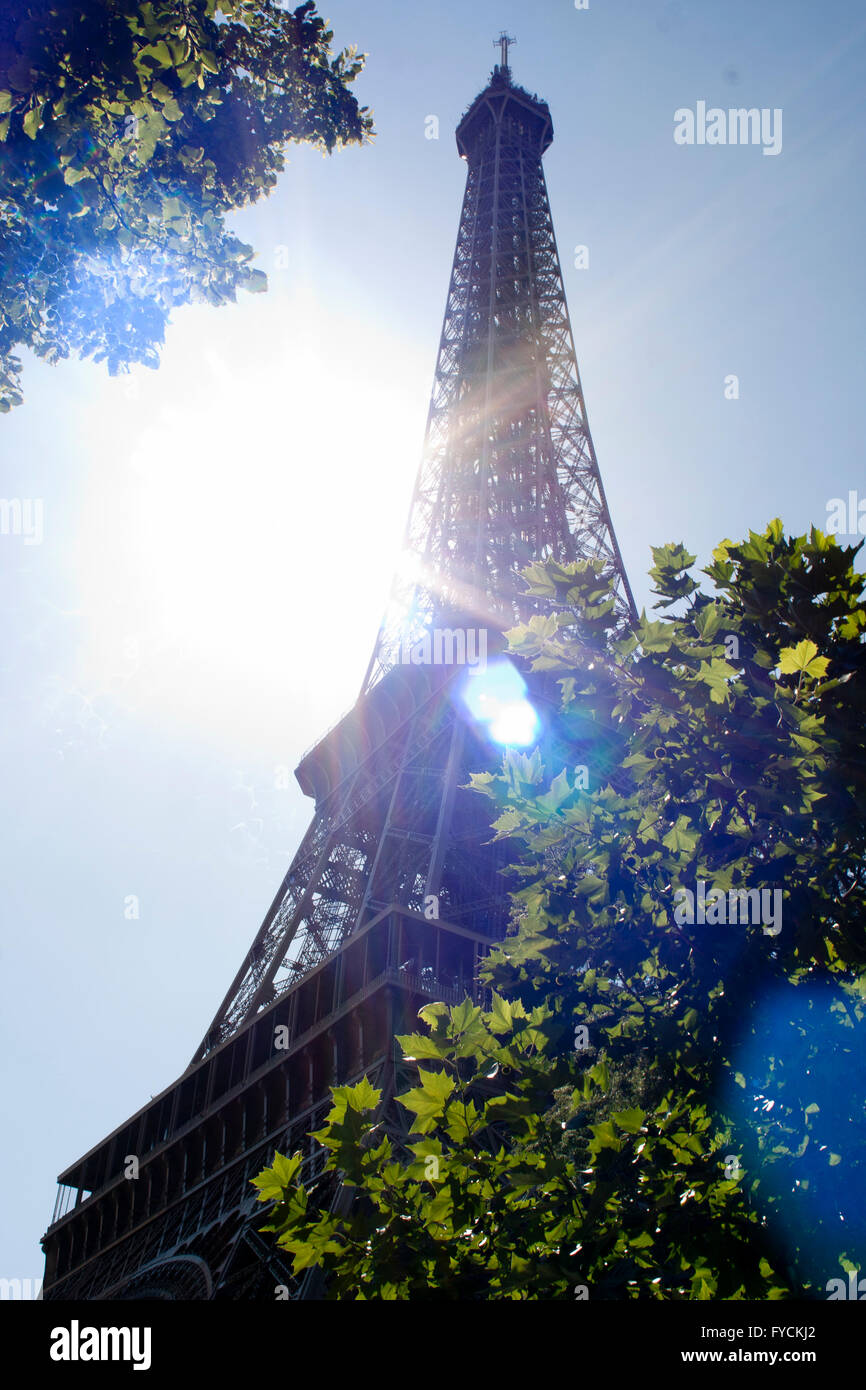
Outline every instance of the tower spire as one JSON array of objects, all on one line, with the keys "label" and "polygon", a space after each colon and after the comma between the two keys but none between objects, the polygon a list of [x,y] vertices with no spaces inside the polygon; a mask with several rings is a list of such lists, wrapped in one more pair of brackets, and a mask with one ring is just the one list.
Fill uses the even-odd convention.
[{"label": "tower spire", "polygon": [[510,75],[510,71],[508,59],[509,46],[516,44],[516,38],[510,36],[503,30],[494,42],[494,46],[499,46],[501,55],[500,66],[502,74],[506,78]]}]

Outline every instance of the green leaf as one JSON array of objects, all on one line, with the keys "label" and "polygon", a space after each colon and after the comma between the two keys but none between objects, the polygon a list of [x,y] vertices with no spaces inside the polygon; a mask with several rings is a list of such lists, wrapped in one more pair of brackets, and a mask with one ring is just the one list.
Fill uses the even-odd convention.
[{"label": "green leaf", "polygon": [[455,1085],[454,1078],[444,1071],[430,1071],[425,1069],[419,1072],[419,1078],[425,1093],[437,1099],[440,1103],[444,1103],[453,1092]]},{"label": "green leaf", "polygon": [[819,678],[825,674],[829,664],[828,658],[817,657],[818,647],[811,641],[805,638],[795,646],[782,649],[779,660],[779,668],[782,674],[790,674],[803,673]]},{"label": "green leaf", "polygon": [[403,1106],[415,1114],[411,1132],[429,1133],[437,1120],[443,1118],[447,1101],[454,1089],[455,1083],[454,1079],[444,1072],[433,1072],[422,1070],[418,1073],[422,1085],[400,1095],[398,1099]]},{"label": "green leaf", "polygon": [[720,704],[724,702],[728,695],[729,683],[738,673],[725,661],[714,657],[710,662],[702,661],[698,672],[698,679],[709,687],[711,701]]},{"label": "green leaf", "polygon": [[408,1035],[397,1035],[396,1039],[408,1060],[429,1059],[442,1060],[447,1054],[449,1044],[445,1041],[438,1042],[429,1036],[417,1033]]},{"label": "green leaf", "polygon": [[485,1122],[474,1102],[470,1101],[465,1106],[455,1102],[449,1106],[447,1116],[447,1132],[450,1138],[457,1143],[463,1142],[484,1128]]},{"label": "green leaf", "polygon": [[669,650],[673,640],[673,631],[671,623],[662,621],[652,622],[644,617],[638,629],[638,635],[641,647],[647,653],[661,653]]},{"label": "green leaf", "polygon": [[157,43],[153,44],[142,50],[142,57],[152,57],[159,67],[165,69],[173,66],[173,60],[170,51],[166,42],[160,39]]},{"label": "green leaf", "polygon": [[447,1188],[442,1188],[431,1198],[425,1201],[422,1210],[423,1219],[426,1226],[448,1226],[453,1212],[453,1199],[450,1192]]},{"label": "green leaf", "polygon": [[418,1016],[430,1027],[434,1029],[441,1023],[447,1021],[450,1016],[448,1005],[437,1001],[423,1006],[418,1012]]},{"label": "green leaf", "polygon": [[45,103],[39,103],[28,110],[25,114],[23,120],[23,128],[25,133],[31,140],[35,140],[37,132],[40,126],[43,107]]},{"label": "green leaf", "polygon": [[720,604],[714,602],[708,604],[695,614],[695,627],[704,641],[708,642],[712,640],[722,627],[724,619],[724,610]]},{"label": "green leaf", "polygon": [[613,1126],[608,1120],[589,1127],[593,1136],[592,1146],[595,1151],[599,1151],[608,1148],[618,1151],[622,1146],[622,1142],[615,1133]]},{"label": "green leaf", "polygon": [[604,1091],[608,1090],[610,1083],[609,1071],[607,1062],[604,1058],[585,1073],[585,1080],[594,1083]]},{"label": "green leaf", "polygon": [[548,793],[537,797],[537,804],[541,809],[549,814],[555,814],[563,803],[572,795],[572,789],[568,781],[567,772],[565,768],[552,780]]},{"label": "green leaf", "polygon": [[302,1164],[302,1154],[298,1151],[290,1158],[276,1152],[272,1165],[250,1180],[259,1190],[258,1201],[277,1201],[282,1198],[284,1190],[291,1185]]},{"label": "green leaf", "polygon": [[638,839],[658,842],[659,836],[657,832],[661,821],[660,815],[656,807],[651,806],[643,815],[635,832]]},{"label": "green leaf", "polygon": [[365,1075],[354,1087],[346,1088],[347,1103],[353,1109],[359,1112],[374,1110],[378,1107],[381,1097],[381,1091],[373,1087]]},{"label": "green leaf", "polygon": [[509,808],[502,813],[493,824],[492,828],[496,833],[495,839],[508,838],[522,825],[522,818],[516,810]]},{"label": "green leaf", "polygon": [[639,1132],[646,1118],[645,1112],[637,1107],[612,1113],[611,1118],[618,1127],[631,1134],[635,1134]]},{"label": "green leaf", "polygon": [[630,1249],[647,1249],[653,1246],[654,1243],[652,1237],[648,1232],[645,1231],[635,1237],[630,1237],[628,1243]]},{"label": "green leaf", "polygon": [[591,874],[586,874],[574,885],[574,893],[579,897],[595,897],[602,893],[606,886],[605,881]]},{"label": "green leaf", "polygon": [[662,844],[674,851],[690,854],[694,852],[699,841],[699,835],[697,831],[691,829],[686,817],[681,816],[662,839]]},{"label": "green leaf", "polygon": [[493,991],[491,1002],[491,1014],[488,1026],[492,1032],[499,1034],[509,1032],[512,1027],[512,1006],[505,998]]}]

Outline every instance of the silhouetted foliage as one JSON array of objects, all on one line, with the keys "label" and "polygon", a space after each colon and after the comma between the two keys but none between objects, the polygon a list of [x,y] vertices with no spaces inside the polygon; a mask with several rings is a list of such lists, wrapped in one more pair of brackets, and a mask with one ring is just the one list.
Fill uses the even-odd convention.
[{"label": "silhouetted foliage", "polygon": [[[281,1158],[256,1180],[262,1200],[275,1202],[268,1227],[299,1270],[316,1264],[326,1271],[328,1296],[340,1298],[575,1298],[731,1299],[824,1296],[829,1280],[866,1262],[866,933],[866,677],[863,578],[852,569],[855,552],[813,530],[809,537],[785,538],[779,521],[739,545],[723,542],[706,571],[716,593],[703,593],[692,574],[694,559],[680,544],[654,550],[658,621],[643,616],[630,632],[615,628],[612,591],[596,562],[534,564],[526,573],[531,592],[553,601],[557,610],[509,633],[511,649],[540,670],[559,673],[563,722],[580,731],[573,761],[590,766],[589,791],[564,767],[544,768],[541,753],[508,752],[500,774],[476,774],[472,783],[496,805],[495,835],[521,843],[518,928],[488,957],[482,972],[493,1006],[431,1004],[420,1011],[426,1031],[397,1040],[418,1066],[418,1085],[399,1097],[417,1137],[403,1153],[376,1128],[379,1096],[368,1083],[334,1090],[334,1108],[316,1137],[329,1151],[325,1179],[338,1171],[358,1195],[345,1214],[323,1212],[297,1179],[300,1157]],[[606,752],[594,770],[591,749],[596,741]]]},{"label": "silhouetted foliage", "polygon": [[348,90],[364,61],[352,50],[331,54],[332,35],[310,2],[290,13],[269,0],[9,0],[0,13],[0,411],[21,402],[19,348],[26,347],[51,362],[75,353],[106,361],[112,374],[138,362],[155,368],[171,307],[198,300],[217,305],[234,299],[238,289],[264,290],[267,277],[250,265],[253,249],[225,230],[225,214],[268,193],[284,165],[285,142],[300,140],[324,151],[369,137],[372,118]]}]

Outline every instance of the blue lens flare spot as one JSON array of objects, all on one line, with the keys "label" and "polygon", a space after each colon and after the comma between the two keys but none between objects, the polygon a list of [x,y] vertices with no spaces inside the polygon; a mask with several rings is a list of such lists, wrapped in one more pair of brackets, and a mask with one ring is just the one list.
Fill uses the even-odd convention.
[{"label": "blue lens flare spot", "polygon": [[742,1154],[743,1167],[760,1177],[752,1199],[770,1234],[796,1270],[798,1280],[812,1282],[822,1297],[831,1291],[831,1281],[842,1274],[839,1251],[849,1251],[862,1276],[866,1240],[866,1212],[863,1200],[862,1155],[866,1149],[866,1115],[862,1102],[866,1089],[866,1026],[852,1012],[846,993],[836,983],[803,981],[797,985],[781,982],[770,985],[741,1020],[741,1037],[731,1048],[731,1066],[719,1099],[734,1125],[731,1155]]},{"label": "blue lens flare spot", "polygon": [[508,658],[497,658],[483,669],[476,667],[464,675],[460,690],[461,699],[471,715],[478,722],[486,725],[490,738],[497,743],[508,746],[525,747],[537,741],[541,725],[536,710],[526,697],[527,685],[522,675]]}]

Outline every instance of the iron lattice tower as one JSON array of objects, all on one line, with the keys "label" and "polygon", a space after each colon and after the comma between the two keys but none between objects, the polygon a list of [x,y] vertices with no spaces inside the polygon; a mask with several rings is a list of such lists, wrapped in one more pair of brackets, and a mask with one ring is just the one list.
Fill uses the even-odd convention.
[{"label": "iron lattice tower", "polygon": [[[512,82],[504,33],[501,62],[459,123],[456,146],[467,163],[467,178],[422,457],[406,531],[404,556],[359,698],[351,712],[304,757],[295,773],[304,792],[316,798],[313,820],[267,915],[190,1065],[177,1081],[61,1175],[55,1217],[45,1236],[45,1298],[274,1298],[274,1284],[285,1285],[293,1297],[316,1297],[315,1278],[295,1279],[257,1229],[262,1217],[249,1181],[279,1151],[304,1150],[308,1177],[322,1161],[308,1137],[329,1104],[329,1087],[367,1075],[382,1088],[386,1122],[399,1136],[400,1118],[390,1100],[399,1081],[393,1038],[428,1000],[478,997],[478,962],[508,926],[507,841],[491,844],[487,803],[465,789],[470,772],[498,766],[502,753],[460,698],[466,676],[456,638],[483,631],[496,651],[503,631],[541,606],[524,595],[519,573],[533,560],[597,558],[616,582],[617,607],[624,620],[635,610],[608,509],[587,421],[542,164],[554,134],[548,106]],[[445,660],[415,659],[431,632],[451,641]],[[532,694],[542,708],[546,694],[538,681]],[[129,1177],[129,1156],[137,1158],[138,1177]]]},{"label": "iron lattice tower", "polygon": [[[608,509],[586,414],[542,162],[554,135],[548,106],[511,83],[509,68],[497,67],[488,88],[473,102],[457,128],[457,148],[469,167],[429,411],[425,445],[406,532],[406,558],[366,677],[365,689],[393,665],[409,614],[418,631],[455,613],[500,629],[526,617],[538,606],[525,601],[518,573],[535,559],[601,558],[618,581],[618,600],[623,614],[635,608]],[[510,40],[501,36],[504,61]]]}]

